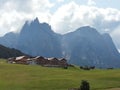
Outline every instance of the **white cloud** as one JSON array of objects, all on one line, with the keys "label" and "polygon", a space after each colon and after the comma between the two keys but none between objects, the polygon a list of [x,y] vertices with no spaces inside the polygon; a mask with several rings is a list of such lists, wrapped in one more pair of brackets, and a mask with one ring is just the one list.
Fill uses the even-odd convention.
[{"label": "white cloud", "polygon": [[64,2],[66,0],[56,0],[59,2]]},{"label": "white cloud", "polygon": [[64,33],[62,34],[73,31],[78,28],[82,26],[89,25],[94,27],[99,30],[98,31],[103,33],[104,32],[108,31],[109,29],[109,32],[115,29],[120,23],[120,11],[116,9],[108,8],[99,8],[95,6],[91,6],[79,5],[74,2],[71,2],[62,6],[56,11],[52,17],[51,21],[50,25],[51,24],[54,31],[60,33]]},{"label": "white cloud", "polygon": [[[117,47],[120,48],[120,43],[118,39],[120,36],[120,30],[115,28],[119,26],[120,26],[120,10],[111,8],[98,8],[96,5],[95,0],[88,0],[88,1],[87,5],[80,5],[77,3],[75,3],[75,0],[69,0],[69,2],[67,1],[69,3],[64,3],[59,5],[58,4],[58,2],[65,2],[65,0],[58,0],[54,2],[50,2],[50,0],[0,0],[0,35],[2,35],[6,33],[6,32],[20,30],[20,29],[26,20],[31,20],[37,17],[39,18],[40,22],[46,22],[50,23],[54,31],[60,33],[65,33],[73,31],[78,28],[82,26],[89,25],[94,27],[100,32],[106,32],[110,33],[113,38],[114,42],[115,42]],[[56,3],[57,6],[58,5],[58,7],[54,7]]]},{"label": "white cloud", "polygon": [[64,5],[58,8],[58,9],[53,15],[51,19],[51,23],[49,23],[53,26],[52,27],[55,32],[62,33],[62,34],[67,33],[73,31],[82,26],[90,25],[91,26],[95,27],[99,32],[104,33],[110,33],[118,49],[119,47],[120,49],[120,42],[118,38],[120,38],[120,27],[117,26],[120,26],[120,10],[111,8],[99,8],[95,6],[91,6],[79,5],[74,2],[70,2],[70,3]]},{"label": "white cloud", "polygon": [[120,36],[120,26],[118,26],[115,30],[110,33],[114,42],[116,45],[116,46],[119,50],[120,52],[120,38],[119,40]]},{"label": "white cloud", "polygon": [[88,0],[88,3],[86,4],[91,5],[96,5],[95,0]]},{"label": "white cloud", "polygon": [[50,9],[48,8],[51,8],[54,4],[51,3],[47,0],[32,0],[31,3],[30,7],[31,5],[32,7],[32,9],[34,12],[39,11],[43,11],[41,12],[45,11],[44,12],[48,10]]},{"label": "white cloud", "polygon": [[0,3],[0,21],[1,19],[0,24],[0,35],[2,35],[6,33],[6,32],[19,30],[26,20],[30,20],[36,18],[34,17],[38,17],[39,18],[41,22],[49,22],[49,20],[51,16],[50,12],[50,8],[54,6],[55,5],[48,0],[1,0]]},{"label": "white cloud", "polygon": [[73,18],[73,14],[74,10],[78,7],[73,1],[72,3],[70,3],[66,5],[63,6],[56,11],[52,17],[51,20],[50,24],[52,25],[54,31],[58,32],[59,33],[64,33],[68,31],[71,31],[73,28],[71,24],[73,24],[72,20],[71,19]]}]

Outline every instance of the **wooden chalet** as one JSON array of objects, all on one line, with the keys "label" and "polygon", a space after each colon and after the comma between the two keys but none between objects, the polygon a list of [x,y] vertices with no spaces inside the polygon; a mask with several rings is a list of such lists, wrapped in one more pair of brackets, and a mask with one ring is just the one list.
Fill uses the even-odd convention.
[{"label": "wooden chalet", "polygon": [[18,58],[17,56],[15,60],[14,60],[16,64],[28,64],[27,59],[29,59],[29,57],[25,56],[19,56]]},{"label": "wooden chalet", "polygon": [[8,63],[13,63],[20,64],[33,65],[39,65],[49,67],[67,67],[68,66],[67,61],[67,60],[63,58],[59,59],[52,57],[54,58],[46,58],[41,56],[33,57],[35,58],[30,58],[26,56],[19,56],[21,57],[11,58],[8,59]]}]

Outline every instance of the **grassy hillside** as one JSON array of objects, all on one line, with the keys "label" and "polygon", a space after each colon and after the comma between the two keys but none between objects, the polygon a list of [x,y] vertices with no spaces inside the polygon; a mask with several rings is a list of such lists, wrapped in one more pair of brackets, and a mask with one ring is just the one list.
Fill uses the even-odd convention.
[{"label": "grassy hillside", "polygon": [[0,61],[0,90],[68,90],[68,88],[79,87],[81,80],[88,80],[86,81],[90,82],[91,90],[105,90],[109,88],[120,87],[120,71],[119,69],[111,70],[93,70],[87,71],[81,70],[77,67],[65,69],[59,68],[50,68],[38,66],[21,65],[11,64],[7,64],[3,61]]}]

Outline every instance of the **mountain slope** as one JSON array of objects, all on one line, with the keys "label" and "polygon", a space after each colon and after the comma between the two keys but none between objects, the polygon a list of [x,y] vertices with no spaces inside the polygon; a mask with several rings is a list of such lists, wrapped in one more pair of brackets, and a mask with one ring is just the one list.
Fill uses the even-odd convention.
[{"label": "mountain slope", "polygon": [[64,35],[63,39],[63,43],[67,43],[64,45],[64,49],[66,53],[65,54],[69,60],[69,64],[70,63],[78,65],[87,65],[101,67],[112,67],[114,66],[119,67],[120,59],[119,61],[120,57],[119,54],[114,45],[111,38],[110,37],[110,36],[105,37],[107,36],[105,35],[100,35],[95,29],[88,26],[86,27],[82,27],[78,29],[74,32],[69,33],[65,35]]},{"label": "mountain slope", "polygon": [[33,56],[37,56],[52,57],[56,57],[58,58],[63,57],[67,58],[69,63],[79,65],[87,65],[101,67],[120,67],[120,56],[113,42],[111,36],[110,38],[109,34],[105,34],[101,35],[97,30],[88,26],[86,26],[79,28],[73,32],[68,33],[64,35],[60,35],[53,32],[50,25],[46,23],[40,23],[37,17],[36,19],[31,22],[26,21],[19,34],[11,33],[6,34],[5,36],[0,38],[0,44],[4,45],[8,47],[15,48],[25,53]]},{"label": "mountain slope", "polygon": [[12,48],[16,48],[16,46],[19,34],[17,33],[10,32],[6,34],[5,33],[4,37],[0,37],[0,44],[4,45],[4,46]]},{"label": "mountain slope", "polygon": [[0,58],[7,58],[20,56],[24,55],[26,55],[18,50],[12,48],[12,49],[9,48],[2,45],[0,45]]},{"label": "mountain slope", "polygon": [[47,57],[60,57],[62,56],[61,52],[61,48],[60,44],[59,35],[58,35],[51,30],[51,26],[50,26],[46,23],[39,23],[38,19],[36,18],[35,20],[30,23],[26,22],[21,31],[19,36],[17,48],[18,49],[26,53],[34,56],[39,55]]}]

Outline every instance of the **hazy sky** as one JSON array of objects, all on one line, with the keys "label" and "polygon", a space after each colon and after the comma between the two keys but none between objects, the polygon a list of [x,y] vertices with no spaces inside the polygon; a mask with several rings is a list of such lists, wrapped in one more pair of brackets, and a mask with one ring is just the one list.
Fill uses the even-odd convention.
[{"label": "hazy sky", "polygon": [[110,33],[117,47],[120,48],[120,39],[119,41],[120,35],[120,0],[0,0],[0,36],[1,36],[8,32],[13,31],[19,31],[26,20],[32,20],[36,17],[38,17],[41,23],[42,22],[46,22],[50,24],[55,32],[62,33],[62,34],[73,31],[78,28],[82,26],[89,25],[96,28],[99,32],[103,33],[106,32]]}]

